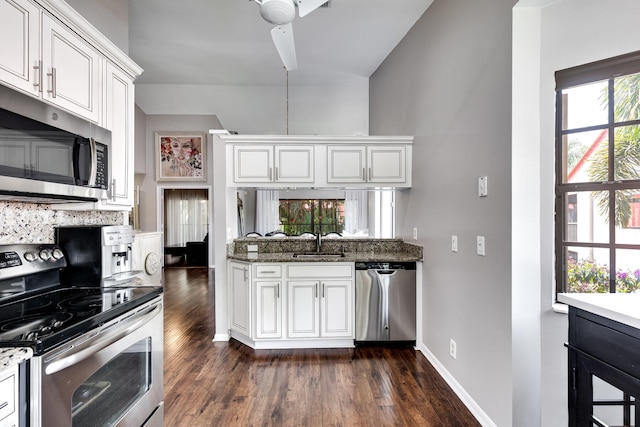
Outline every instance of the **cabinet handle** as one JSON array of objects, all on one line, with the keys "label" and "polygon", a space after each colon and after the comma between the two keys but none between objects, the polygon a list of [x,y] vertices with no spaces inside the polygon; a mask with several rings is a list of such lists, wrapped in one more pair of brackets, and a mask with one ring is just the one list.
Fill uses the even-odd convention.
[{"label": "cabinet handle", "polygon": [[276,299],[277,297],[279,300],[280,296],[280,283],[277,283]]},{"label": "cabinet handle", "polygon": [[46,73],[48,74],[46,75],[51,77],[51,83],[50,85],[51,89],[47,90],[48,94],[49,92],[53,98],[56,98],[56,68],[52,67],[50,73]]},{"label": "cabinet handle", "polygon": [[116,178],[112,179],[111,192],[111,198],[114,203],[116,200]]},{"label": "cabinet handle", "polygon": [[315,298],[318,298],[318,283],[316,282],[314,286],[315,288]]},{"label": "cabinet handle", "polygon": [[363,181],[367,181],[366,170],[363,166],[362,171],[362,177]]},{"label": "cabinet handle", "polygon": [[270,270],[272,271],[262,271],[263,274],[274,274],[277,272],[274,270]]},{"label": "cabinet handle", "polygon": [[246,268],[243,268],[243,279],[246,283],[247,279],[247,272],[248,272]]},{"label": "cabinet handle", "polygon": [[324,300],[325,296],[325,288],[326,284],[324,283],[322,283],[322,297]]},{"label": "cabinet handle", "polygon": [[279,178],[279,169],[276,165],[275,170],[275,180],[276,182]]},{"label": "cabinet handle", "polygon": [[34,79],[38,78],[37,79],[37,84],[35,81],[34,83],[34,87],[38,89],[38,92],[42,93],[43,90],[42,85],[43,76],[42,73],[42,60],[38,60],[38,65],[34,65],[33,67],[36,72],[34,74]]},{"label": "cabinet handle", "polygon": [[8,403],[10,402],[6,401],[1,404],[0,405],[0,410],[1,410],[8,406],[10,404]]},{"label": "cabinet handle", "polygon": [[371,167],[369,167],[368,170],[368,174],[367,181],[370,181],[371,180],[372,172]]}]

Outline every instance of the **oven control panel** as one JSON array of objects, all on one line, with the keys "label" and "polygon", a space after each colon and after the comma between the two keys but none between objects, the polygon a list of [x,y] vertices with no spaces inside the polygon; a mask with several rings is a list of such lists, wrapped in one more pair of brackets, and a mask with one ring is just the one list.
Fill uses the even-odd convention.
[{"label": "oven control panel", "polygon": [[0,245],[0,280],[5,279],[12,278],[54,269],[58,269],[66,267],[66,261],[63,253],[57,245],[53,244],[21,244],[17,245]]}]

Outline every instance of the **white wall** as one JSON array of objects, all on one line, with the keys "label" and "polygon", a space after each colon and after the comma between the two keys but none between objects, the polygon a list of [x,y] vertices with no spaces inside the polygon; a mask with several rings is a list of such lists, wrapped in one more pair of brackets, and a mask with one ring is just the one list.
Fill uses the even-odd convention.
[{"label": "white wall", "polygon": [[[370,89],[370,134],[406,134],[415,136],[413,152],[413,189],[397,194],[397,234],[409,240],[413,227],[418,227],[418,243],[425,246],[423,277],[423,350],[452,383],[484,425],[510,426],[512,421],[511,400],[511,243],[510,220],[511,198],[510,186],[511,134],[511,16],[514,0],[436,0],[371,78]],[[477,197],[477,177],[488,175],[489,196],[484,198]],[[486,236],[486,257],[476,256],[475,245],[477,235]],[[449,338],[457,342],[457,360],[449,356]],[[458,235],[459,252],[451,252],[451,235]]]},{"label": "white wall", "polygon": [[129,0],[66,0],[66,2],[86,19],[120,49],[125,53],[129,53],[129,31],[128,26],[129,16],[129,12],[128,8]]},{"label": "white wall", "polygon": [[[208,134],[209,129],[221,127],[220,123],[215,115],[145,115],[143,120],[137,117],[136,124],[145,124],[144,141],[138,140],[139,130],[136,131],[136,144],[145,143],[145,149],[136,151],[146,153],[143,165],[136,161],[136,185],[139,185],[139,196],[140,202],[139,213],[141,230],[148,231],[163,231],[163,226],[160,221],[161,213],[158,196],[159,188],[195,188],[208,187],[210,191],[210,211],[213,215],[213,189],[214,175],[213,150],[211,135]],[[201,132],[205,134],[207,143],[207,182],[197,181],[156,181],[156,160],[155,133],[163,131],[180,131]],[[213,216],[210,225],[210,242],[215,240],[215,234],[213,230],[215,218]],[[210,260],[215,259],[214,244],[210,243]],[[137,115],[142,113],[136,109]]]},{"label": "white wall", "polygon": [[368,134],[368,78],[351,78],[328,87],[301,87],[290,84],[288,114],[288,133],[287,129],[286,86],[215,86],[193,85],[136,85],[136,102],[146,114],[215,114],[226,129],[236,131],[241,134],[342,135]]},{"label": "white wall", "polygon": [[[637,18],[640,14],[640,3],[634,0],[580,0],[546,1],[527,0],[520,2],[514,13],[514,37],[513,160],[513,247],[523,249],[514,254],[513,268],[514,316],[513,322],[514,336],[529,334],[539,322],[539,335],[530,335],[522,344],[537,356],[535,360],[527,360],[521,370],[540,370],[540,389],[527,384],[524,376],[514,385],[521,393],[514,393],[514,413],[522,415],[514,418],[514,425],[531,425],[523,414],[530,402],[539,402],[539,426],[567,426],[566,367],[566,352],[563,345],[567,338],[567,316],[553,311],[552,304],[554,297],[553,252],[554,144],[554,71],[634,51],[640,50],[640,29],[637,24]],[[514,338],[514,361],[516,359]]]}]

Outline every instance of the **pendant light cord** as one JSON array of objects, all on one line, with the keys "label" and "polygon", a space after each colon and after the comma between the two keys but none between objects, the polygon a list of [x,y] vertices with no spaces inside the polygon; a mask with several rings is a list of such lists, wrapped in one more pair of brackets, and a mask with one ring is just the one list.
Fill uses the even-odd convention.
[{"label": "pendant light cord", "polygon": [[289,135],[289,115],[288,117],[289,111],[289,88],[288,69],[287,71],[285,67],[286,77],[286,135]]}]

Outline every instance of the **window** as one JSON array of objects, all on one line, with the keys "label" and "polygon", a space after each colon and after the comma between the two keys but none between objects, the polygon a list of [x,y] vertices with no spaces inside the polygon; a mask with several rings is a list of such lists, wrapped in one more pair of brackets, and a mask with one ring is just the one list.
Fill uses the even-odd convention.
[{"label": "window", "polygon": [[556,288],[558,292],[640,292],[640,52],[556,72]]},{"label": "window", "polygon": [[344,199],[279,199],[280,229],[288,235],[299,235],[306,232],[315,233],[320,232],[324,234],[331,232],[335,232],[342,233],[344,226]]}]

